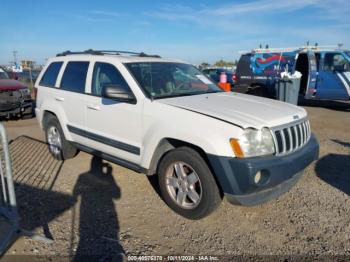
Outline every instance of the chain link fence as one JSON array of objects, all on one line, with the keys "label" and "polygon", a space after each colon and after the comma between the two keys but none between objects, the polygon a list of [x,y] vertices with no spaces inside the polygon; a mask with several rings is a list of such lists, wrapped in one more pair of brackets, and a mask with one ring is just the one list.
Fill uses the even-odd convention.
[{"label": "chain link fence", "polygon": [[2,255],[10,245],[18,236],[20,234],[19,221],[14,185],[12,170],[11,160],[8,146],[8,142],[7,138],[6,131],[2,123],[0,123],[0,182],[1,186],[0,207],[0,255]]}]

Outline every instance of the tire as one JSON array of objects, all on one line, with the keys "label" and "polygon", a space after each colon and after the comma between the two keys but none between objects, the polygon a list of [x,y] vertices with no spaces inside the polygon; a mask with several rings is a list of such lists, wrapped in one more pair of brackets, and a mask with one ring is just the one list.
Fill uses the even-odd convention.
[{"label": "tire", "polygon": [[46,120],[45,130],[46,140],[49,150],[49,151],[54,158],[58,160],[66,160],[72,158],[77,155],[78,151],[68,140],[66,140],[63,132],[58,120],[55,116],[51,115],[49,115]]},{"label": "tire", "polygon": [[247,93],[248,94],[256,96],[264,97],[268,97],[269,96],[265,88],[260,86],[255,86],[251,88]]},{"label": "tire", "polygon": [[[160,190],[162,196],[164,200],[171,209],[183,217],[194,220],[202,218],[208,215],[218,207],[222,199],[219,189],[212,173],[204,160],[197,151],[187,147],[181,147],[170,151],[164,157],[159,164],[158,175]],[[180,174],[186,174],[184,176]],[[184,177],[180,179],[179,177]]]}]

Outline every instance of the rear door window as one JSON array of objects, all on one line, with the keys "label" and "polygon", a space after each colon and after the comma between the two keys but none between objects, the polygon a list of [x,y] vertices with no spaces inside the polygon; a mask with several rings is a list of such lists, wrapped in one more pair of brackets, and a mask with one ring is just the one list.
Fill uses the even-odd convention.
[{"label": "rear door window", "polygon": [[63,63],[64,62],[54,62],[49,65],[40,82],[39,85],[49,87],[55,87],[56,82],[58,75],[59,72]]},{"label": "rear door window", "polygon": [[85,86],[87,73],[89,65],[89,62],[80,62],[73,61],[75,62],[68,62],[67,66],[66,67],[62,78],[60,87],[65,90],[75,92],[81,93],[85,93]]}]

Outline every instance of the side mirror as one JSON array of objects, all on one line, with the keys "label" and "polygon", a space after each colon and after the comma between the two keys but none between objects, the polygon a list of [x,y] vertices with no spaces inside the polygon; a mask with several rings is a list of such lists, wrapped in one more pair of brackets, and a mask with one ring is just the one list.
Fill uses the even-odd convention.
[{"label": "side mirror", "polygon": [[101,91],[102,97],[111,99],[123,102],[134,103],[136,102],[136,100],[134,96],[131,92],[132,91],[128,91],[124,88],[119,85],[117,85],[110,84],[102,87],[102,93]]},{"label": "side mirror", "polygon": [[345,71],[345,64],[341,64],[343,65],[335,65],[333,70],[336,71],[340,71],[341,72]]}]

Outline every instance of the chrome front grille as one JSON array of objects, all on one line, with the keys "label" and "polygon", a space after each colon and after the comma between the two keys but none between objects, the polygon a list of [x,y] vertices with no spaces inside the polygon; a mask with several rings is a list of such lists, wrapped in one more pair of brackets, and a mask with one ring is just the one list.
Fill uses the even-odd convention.
[{"label": "chrome front grille", "polygon": [[310,138],[311,134],[311,130],[309,121],[307,119],[303,119],[303,120],[289,124],[277,127],[271,129],[272,131],[274,141],[276,149],[276,155],[283,155],[291,153],[297,150],[307,143]]}]

